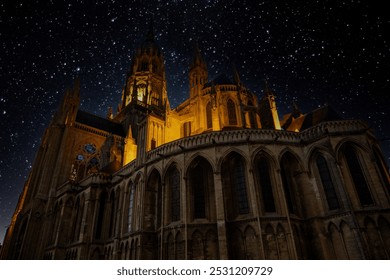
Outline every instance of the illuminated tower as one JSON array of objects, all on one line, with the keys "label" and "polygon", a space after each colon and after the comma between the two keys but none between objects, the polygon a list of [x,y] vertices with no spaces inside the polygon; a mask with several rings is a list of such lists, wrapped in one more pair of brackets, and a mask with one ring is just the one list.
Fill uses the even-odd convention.
[{"label": "illuminated tower", "polygon": [[166,82],[163,56],[160,49],[154,39],[152,24],[147,34],[145,40],[137,50],[132,62],[130,70],[122,96],[122,102],[120,108],[122,110],[131,103],[146,108],[157,111],[161,113],[168,104],[166,89]]}]

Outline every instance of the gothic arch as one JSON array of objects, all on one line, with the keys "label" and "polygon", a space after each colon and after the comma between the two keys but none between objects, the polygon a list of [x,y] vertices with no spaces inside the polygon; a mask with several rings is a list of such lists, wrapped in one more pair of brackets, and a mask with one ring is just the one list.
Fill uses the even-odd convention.
[{"label": "gothic arch", "polygon": [[217,169],[216,164],[214,159],[212,158],[206,153],[202,151],[197,151],[188,158],[186,160],[186,165],[184,169],[184,174],[187,174],[190,167],[194,159],[199,158],[203,158],[209,163],[213,173],[215,173]]},{"label": "gothic arch", "polygon": [[242,150],[239,148],[233,147],[229,147],[227,150],[222,153],[218,160],[216,164],[216,170],[219,171],[217,170],[221,171],[224,162],[228,156],[234,153],[238,154],[239,155],[244,159],[246,164],[251,162],[251,160],[249,156]]},{"label": "gothic arch", "polygon": [[370,154],[370,149],[366,146],[359,142],[355,139],[350,137],[346,137],[343,139],[338,143],[337,144],[334,150],[335,150],[336,158],[339,162],[343,156],[343,149],[348,145],[352,145],[356,149],[360,151],[362,151],[368,154]]},{"label": "gothic arch", "polygon": [[168,168],[165,174],[164,179],[165,186],[164,195],[165,206],[164,209],[164,223],[167,224],[181,220],[181,204],[182,206],[181,197],[181,181],[182,176],[179,169],[177,164],[172,163]]},{"label": "gothic arch", "polygon": [[298,216],[304,216],[305,212],[304,205],[303,201],[301,201],[302,195],[301,196],[303,186],[301,182],[298,180],[297,176],[303,172],[302,165],[301,163],[294,153],[292,153],[289,151],[285,151],[282,155],[280,159],[280,171],[284,193],[285,199],[287,206],[289,212]]},{"label": "gothic arch", "polygon": [[162,201],[162,186],[160,173],[154,168],[149,174],[147,178],[147,184],[145,192],[144,207],[144,228],[147,230],[154,230],[158,229],[161,225]]},{"label": "gothic arch", "polygon": [[322,155],[329,161],[334,160],[332,161],[336,162],[336,158],[334,153],[331,151],[322,146],[321,146],[318,145],[310,147],[306,157],[305,156],[304,161],[306,164],[305,168],[309,171],[310,174],[313,174],[313,168],[315,160],[318,155]]},{"label": "gothic arch", "polygon": [[234,101],[229,97],[226,101],[226,107],[228,119],[228,125],[235,126],[236,126],[239,124],[238,120],[238,116],[236,102]]},{"label": "gothic arch", "polygon": [[187,187],[188,191],[187,198],[187,203],[189,206],[189,210],[187,214],[190,220],[201,219],[206,219],[210,221],[215,221],[216,217],[215,198],[214,180],[213,169],[211,165],[208,160],[201,156],[197,156],[192,160],[188,166],[187,171]]},{"label": "gothic arch", "polygon": [[276,175],[274,172],[276,166],[273,158],[269,154],[262,150],[261,150],[253,157],[253,173],[257,191],[258,195],[257,200],[258,198],[259,209],[264,213],[272,213],[277,212],[277,199],[277,193],[276,188],[277,184],[275,180]]},{"label": "gothic arch", "polygon": [[[370,185],[371,180],[369,175],[366,169],[366,160],[359,145],[355,145],[354,143],[350,142],[346,142],[340,147],[338,156],[345,166],[343,169],[343,171],[345,178],[350,184],[347,184],[347,188],[350,192],[350,196],[356,198],[352,200],[359,202],[357,203],[363,207],[375,204],[372,191]],[[353,185],[353,188],[348,188],[349,185]],[[365,155],[368,157],[368,154]]]},{"label": "gothic arch", "polygon": [[250,214],[249,196],[247,170],[247,162],[244,157],[240,154],[236,152],[230,152],[227,156],[223,158],[221,165],[221,174],[223,193],[225,204],[231,206],[226,208],[226,216],[228,220],[232,220],[236,219],[240,215]]},{"label": "gothic arch", "polygon": [[321,199],[324,209],[329,211],[341,209],[341,198],[338,186],[339,186],[339,173],[337,168],[334,164],[335,160],[332,155],[322,150],[314,150],[309,158],[309,169],[311,174],[315,179],[317,183],[318,190],[323,199]]},{"label": "gothic arch", "polygon": [[258,157],[262,156],[267,158],[271,163],[274,167],[276,170],[279,166],[279,164],[278,160],[275,155],[271,150],[264,146],[260,146],[252,152],[250,161],[252,166],[255,166],[255,162]]}]

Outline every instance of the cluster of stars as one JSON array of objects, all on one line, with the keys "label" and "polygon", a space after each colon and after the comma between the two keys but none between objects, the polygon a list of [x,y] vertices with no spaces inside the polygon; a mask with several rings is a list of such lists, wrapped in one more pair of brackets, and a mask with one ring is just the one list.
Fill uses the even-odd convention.
[{"label": "cluster of stars", "polygon": [[[305,113],[327,103],[346,118],[356,118],[366,120],[376,130],[379,139],[389,138],[389,98],[390,48],[385,30],[389,30],[390,23],[383,6],[373,7],[364,1],[290,1],[283,3],[276,1],[221,1],[203,0],[185,1],[181,0],[171,1],[154,0],[146,1],[70,1],[59,3],[55,1],[26,1],[22,3],[16,0],[9,3],[0,3],[1,42],[0,49],[1,94],[0,99],[1,130],[0,193],[0,243],[15,207],[17,199],[30,170],[42,136],[52,117],[66,88],[71,86],[75,77],[81,78],[81,109],[106,117],[108,107],[116,108],[121,96],[121,91],[131,64],[131,59],[148,29],[150,19],[153,18],[155,38],[164,53],[168,93],[171,106],[175,107],[188,98],[188,71],[194,43],[198,43],[208,65],[210,80],[222,72],[231,75],[232,62],[236,65],[243,83],[261,97],[263,80],[267,79],[276,93],[278,108],[281,115],[290,111],[293,99]],[[390,143],[382,142],[386,159],[390,158]]]}]

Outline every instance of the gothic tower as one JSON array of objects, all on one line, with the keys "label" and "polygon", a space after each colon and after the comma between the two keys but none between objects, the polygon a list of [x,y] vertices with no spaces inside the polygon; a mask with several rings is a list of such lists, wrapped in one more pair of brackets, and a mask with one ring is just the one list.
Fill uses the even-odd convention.
[{"label": "gothic tower", "polygon": [[163,56],[160,49],[156,43],[154,37],[153,29],[151,25],[144,41],[137,50],[133,60],[123,93],[121,107],[122,110],[131,103],[136,104],[140,106],[154,111],[157,113],[161,113],[168,104],[166,88],[166,82]]},{"label": "gothic tower", "polygon": [[190,67],[189,72],[190,94],[190,98],[192,98],[196,96],[199,96],[202,90],[205,83],[207,82],[208,78],[208,74],[207,67],[206,63],[201,54],[197,43],[194,48],[194,53],[192,61]]}]

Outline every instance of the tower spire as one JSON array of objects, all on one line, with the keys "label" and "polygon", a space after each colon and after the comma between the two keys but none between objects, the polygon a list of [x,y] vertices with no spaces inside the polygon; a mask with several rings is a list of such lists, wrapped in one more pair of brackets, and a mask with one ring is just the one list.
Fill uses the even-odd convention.
[{"label": "tower spire", "polygon": [[153,29],[154,23],[153,18],[152,16],[149,23],[149,27],[146,37],[146,41],[154,42],[154,27]]},{"label": "tower spire", "polygon": [[241,84],[241,83],[240,79],[239,74],[236,67],[234,61],[232,64],[233,77],[234,81],[237,85]]}]

